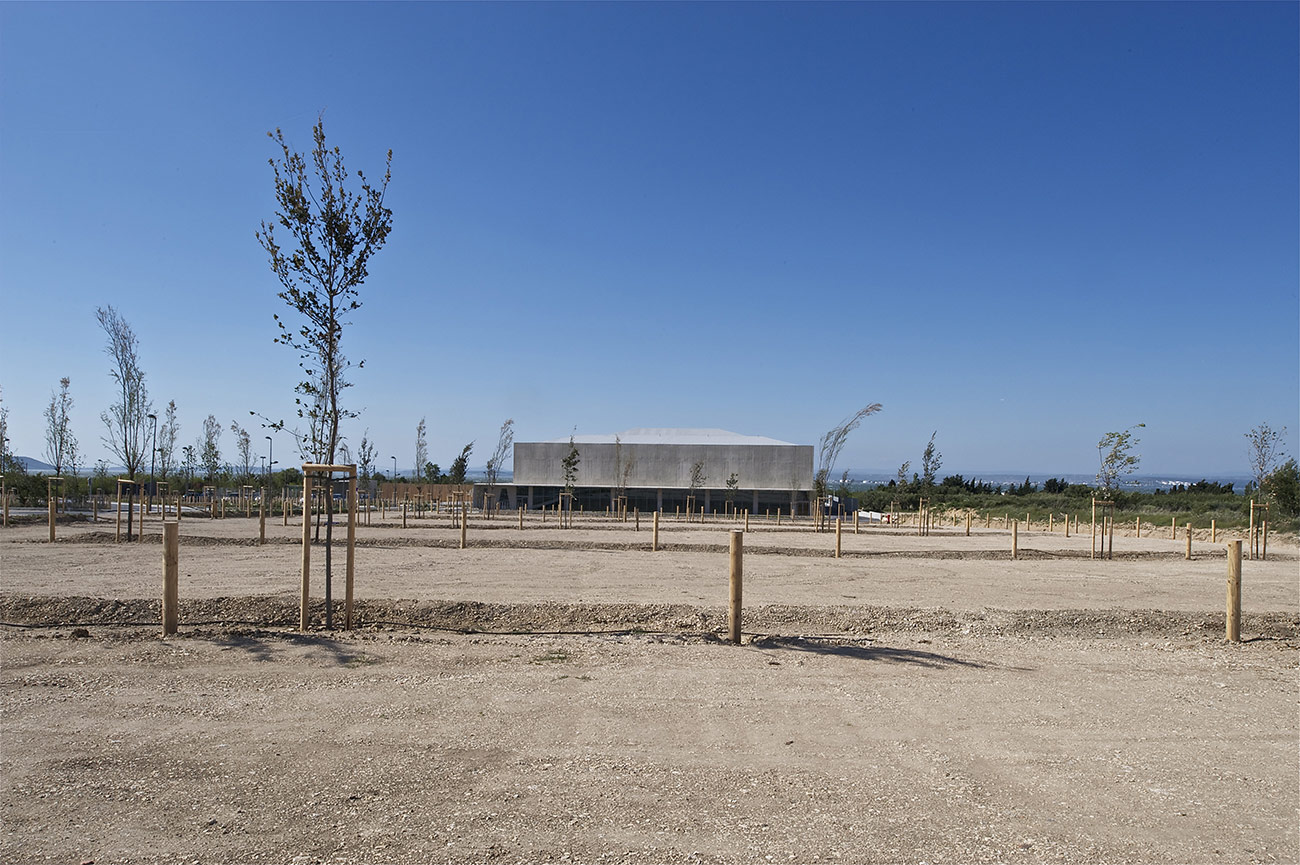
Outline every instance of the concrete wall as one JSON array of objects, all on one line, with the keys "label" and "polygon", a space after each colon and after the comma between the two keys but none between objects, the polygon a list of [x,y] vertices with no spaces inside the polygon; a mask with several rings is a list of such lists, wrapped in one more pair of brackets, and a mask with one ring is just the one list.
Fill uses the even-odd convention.
[{"label": "concrete wall", "polygon": [[[732,471],[737,474],[740,488],[747,490],[808,490],[812,488],[813,450],[812,445],[688,444],[642,444],[623,443],[619,455],[622,463],[633,462],[625,485],[630,488],[690,488],[691,466],[703,459],[706,478],[703,487],[722,489]],[[569,442],[521,442],[514,445],[513,483],[520,486],[560,486],[564,484],[562,461],[569,452]],[[577,485],[584,487],[613,487],[622,485],[621,469],[616,468],[615,443],[577,443],[580,460],[577,475]]]}]

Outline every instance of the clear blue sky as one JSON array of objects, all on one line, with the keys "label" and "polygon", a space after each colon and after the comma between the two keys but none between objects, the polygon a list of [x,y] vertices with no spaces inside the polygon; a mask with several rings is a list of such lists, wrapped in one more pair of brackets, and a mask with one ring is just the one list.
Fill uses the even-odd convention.
[{"label": "clear blue sky", "polygon": [[1287,451],[1296,454],[1300,407],[1299,7],[1295,3],[791,4],[0,4],[0,13],[0,382],[14,453],[40,457],[44,407],[62,375],[72,377],[74,429],[91,460],[106,457],[99,414],[113,399],[94,308],[111,303],[135,326],[155,407],[176,399],[187,444],[210,412],[224,423],[291,414],[296,356],[273,342],[279,288],[253,232],[273,211],[268,131],[278,126],[303,151],[318,113],[352,168],[375,174],[392,147],[394,232],[374,263],[344,349],[364,365],[346,399],[364,414],[347,429],[354,444],[367,427],[385,464],[412,465],[416,422],[427,415],[431,457],[444,466],[472,438],[481,465],[507,416],[525,441],[646,426],[720,427],[808,444],[865,402],[885,404],[850,440],[839,465],[888,468],[914,461],[935,429],[945,471],[1093,472],[1100,435],[1140,422],[1144,473],[1244,473],[1246,430],[1262,421],[1288,426]]}]

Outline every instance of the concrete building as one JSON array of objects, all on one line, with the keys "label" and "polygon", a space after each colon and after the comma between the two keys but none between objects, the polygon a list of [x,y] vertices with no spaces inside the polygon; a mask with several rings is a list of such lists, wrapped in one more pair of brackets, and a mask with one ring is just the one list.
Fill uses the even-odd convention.
[{"label": "concrete building", "polygon": [[[701,463],[704,481],[695,492],[695,507],[711,512],[723,512],[728,492],[727,481],[734,472],[739,486],[733,494],[734,507],[760,514],[769,511],[808,513],[813,473],[813,447],[715,429],[632,429],[617,434],[574,436],[579,455],[574,504],[587,510],[603,510],[613,504],[620,492],[626,496],[628,509],[672,511],[685,506],[691,486],[692,466]],[[513,482],[494,493],[502,507],[524,505],[531,509],[555,505],[564,486],[563,461],[571,449],[568,437],[545,442],[517,442],[514,446]]]}]

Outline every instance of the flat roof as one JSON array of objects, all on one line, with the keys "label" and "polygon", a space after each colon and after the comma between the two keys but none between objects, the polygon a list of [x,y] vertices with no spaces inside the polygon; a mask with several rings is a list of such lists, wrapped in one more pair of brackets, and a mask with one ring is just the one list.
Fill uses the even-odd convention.
[{"label": "flat roof", "polygon": [[[573,441],[577,444],[614,444],[616,437],[623,444],[725,445],[745,445],[796,446],[791,443],[762,436],[746,435],[716,428],[637,428],[609,434],[574,434]],[[550,440],[546,443],[568,443],[569,437]]]}]

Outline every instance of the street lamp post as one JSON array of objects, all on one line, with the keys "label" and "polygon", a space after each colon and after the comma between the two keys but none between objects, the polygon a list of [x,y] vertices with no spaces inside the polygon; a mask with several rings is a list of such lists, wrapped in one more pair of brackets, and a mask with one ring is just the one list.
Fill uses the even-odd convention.
[{"label": "street lamp post", "polygon": [[[269,452],[267,460],[267,463],[272,469],[274,465],[273,452],[273,438],[268,434],[265,438],[268,442],[268,448]],[[269,474],[265,479],[269,484]]]},{"label": "street lamp post", "polygon": [[156,482],[155,473],[157,449],[156,444],[157,414],[151,413],[146,416],[152,421],[151,450],[150,487],[149,503],[148,507],[151,513],[152,498],[156,493]]},{"label": "street lamp post", "polygon": [[394,466],[393,479],[395,484],[397,477],[397,464],[396,457],[392,455],[391,459],[393,460]]}]

